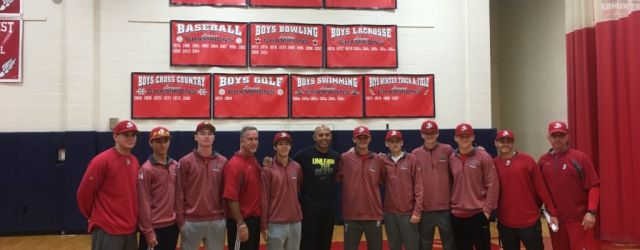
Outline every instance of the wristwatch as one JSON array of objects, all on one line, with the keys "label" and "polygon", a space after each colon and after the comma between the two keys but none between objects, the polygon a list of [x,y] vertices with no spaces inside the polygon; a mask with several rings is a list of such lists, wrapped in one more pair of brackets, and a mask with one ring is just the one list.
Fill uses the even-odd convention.
[{"label": "wristwatch", "polygon": [[588,213],[595,216],[597,212],[596,210],[587,210],[587,214]]}]

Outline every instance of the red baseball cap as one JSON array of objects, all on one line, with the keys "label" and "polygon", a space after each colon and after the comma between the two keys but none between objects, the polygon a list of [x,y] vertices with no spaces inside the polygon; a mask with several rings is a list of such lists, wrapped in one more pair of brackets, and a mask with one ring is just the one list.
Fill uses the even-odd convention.
[{"label": "red baseball cap", "polygon": [[401,132],[397,130],[391,130],[387,132],[385,137],[385,141],[389,140],[393,138],[399,138],[401,141],[403,138]]},{"label": "red baseball cap", "polygon": [[552,134],[558,132],[565,134],[568,134],[568,128],[566,123],[561,121],[553,121],[549,123],[548,128],[548,134]]},{"label": "red baseball cap", "polygon": [[421,130],[422,133],[427,132],[439,132],[438,126],[436,122],[431,120],[427,120],[422,123]]},{"label": "red baseball cap", "polygon": [[211,132],[215,132],[216,130],[215,126],[209,122],[207,122],[209,121],[199,122],[196,128],[196,132],[201,131],[199,130],[207,129],[211,131]]},{"label": "red baseball cap", "polygon": [[128,132],[132,131],[139,132],[136,125],[131,121],[127,120],[123,120],[123,121],[118,122],[114,128],[113,129],[113,133],[115,134],[119,134]]},{"label": "red baseball cap", "polygon": [[496,139],[495,140],[497,141],[501,139],[506,138],[513,140],[515,140],[515,138],[513,132],[510,130],[502,129],[504,130],[499,130],[496,135]]},{"label": "red baseball cap", "polygon": [[371,137],[370,130],[365,126],[359,126],[355,128],[353,132],[353,138],[355,138],[359,136],[360,135],[366,135],[370,137]]},{"label": "red baseball cap", "polygon": [[163,127],[157,127],[153,129],[152,129],[149,136],[149,141],[156,139],[163,138],[170,138],[171,136],[169,130]]},{"label": "red baseball cap", "polygon": [[292,142],[292,138],[290,134],[286,132],[279,132],[275,134],[274,137],[273,141],[274,145],[277,144],[278,141],[282,140],[286,140],[290,142],[290,143]]},{"label": "red baseball cap", "polygon": [[462,123],[458,125],[457,126],[455,130],[455,136],[463,135],[467,135],[469,136],[474,135],[473,129],[471,125],[467,123]]}]

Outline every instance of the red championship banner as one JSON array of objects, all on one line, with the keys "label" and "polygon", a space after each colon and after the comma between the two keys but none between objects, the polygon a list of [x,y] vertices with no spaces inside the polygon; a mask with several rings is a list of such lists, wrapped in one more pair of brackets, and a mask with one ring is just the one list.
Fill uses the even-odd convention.
[{"label": "red championship banner", "polygon": [[397,26],[393,25],[326,25],[327,68],[398,68],[397,49]]},{"label": "red championship banner", "polygon": [[365,117],[435,117],[434,98],[434,75],[430,74],[428,75],[365,75]]},{"label": "red championship banner", "polygon": [[22,42],[23,24],[22,20],[6,20],[2,19],[0,22],[0,82],[21,82],[21,78],[22,74],[21,70],[22,66]]},{"label": "red championship banner", "polygon": [[155,118],[210,118],[211,114],[211,74],[169,73],[132,73],[132,110],[131,114],[133,119]]},{"label": "red championship banner", "polygon": [[363,80],[361,75],[291,75],[292,115],[293,118],[340,118],[363,117],[363,105],[362,82]]},{"label": "red championship banner", "polygon": [[21,2],[21,0],[4,0],[0,1],[0,14],[14,14],[18,15],[22,12],[21,7],[22,7]]},{"label": "red championship banner", "polygon": [[397,9],[397,0],[325,0],[325,8],[337,8],[360,9]]},{"label": "red championship banner", "polygon": [[300,24],[278,23],[250,23],[251,38],[250,53],[250,67],[257,67],[263,66],[267,67],[308,67],[321,68],[323,65],[323,26],[318,24]]},{"label": "red championship banner", "polygon": [[245,67],[247,64],[247,49],[246,45],[247,35],[247,23],[222,22],[208,21],[181,21],[171,20],[171,65],[211,66],[234,67]]},{"label": "red championship banner", "polygon": [[200,5],[219,6],[245,6],[247,5],[246,0],[170,0],[170,5],[196,5],[196,6]]},{"label": "red championship banner", "polygon": [[322,0],[249,0],[251,6],[270,7],[282,7],[303,8],[322,8],[323,4]]},{"label": "red championship banner", "polygon": [[214,90],[215,94],[214,103],[214,118],[284,118],[288,117],[288,75],[284,74],[277,74],[273,75],[263,74],[214,74]]}]

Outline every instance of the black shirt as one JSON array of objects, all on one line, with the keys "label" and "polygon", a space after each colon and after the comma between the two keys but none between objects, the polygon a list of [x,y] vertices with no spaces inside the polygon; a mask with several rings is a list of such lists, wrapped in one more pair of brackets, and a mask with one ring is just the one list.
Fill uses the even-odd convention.
[{"label": "black shirt", "polygon": [[340,156],[337,152],[330,150],[326,153],[319,152],[314,145],[301,150],[295,155],[294,160],[300,164],[303,172],[303,183],[301,191],[301,203],[304,216],[318,214],[335,213],[335,202],[336,198],[335,177]]}]

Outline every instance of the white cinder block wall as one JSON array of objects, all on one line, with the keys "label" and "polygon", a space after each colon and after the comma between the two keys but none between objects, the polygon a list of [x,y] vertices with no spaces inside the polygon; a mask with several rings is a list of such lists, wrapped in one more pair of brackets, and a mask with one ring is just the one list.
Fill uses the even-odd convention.
[{"label": "white cinder block wall", "polygon": [[[489,1],[467,0],[438,1],[434,0],[398,0],[398,10],[391,11],[304,9],[192,7],[170,7],[167,0],[23,0],[25,24],[24,41],[23,84],[0,83],[0,132],[25,131],[49,131],[108,130],[109,118],[130,119],[130,72],[289,73],[434,73],[436,78],[436,119],[442,128],[451,128],[460,122],[470,122],[477,128],[492,128],[491,91]],[[398,24],[399,69],[379,70],[335,70],[323,69],[176,67],[169,67],[169,23],[170,19],[252,22],[291,22],[333,24]],[[274,119],[270,120],[214,120],[219,130],[238,130],[241,124],[251,124],[265,130],[307,130],[320,123],[331,124],[335,129],[348,130],[359,124],[366,124],[372,129],[384,129],[387,123],[391,128],[416,129],[423,119],[358,119],[312,120]],[[164,125],[173,130],[193,130],[196,120],[136,120],[142,130],[148,130],[157,125]]]}]

